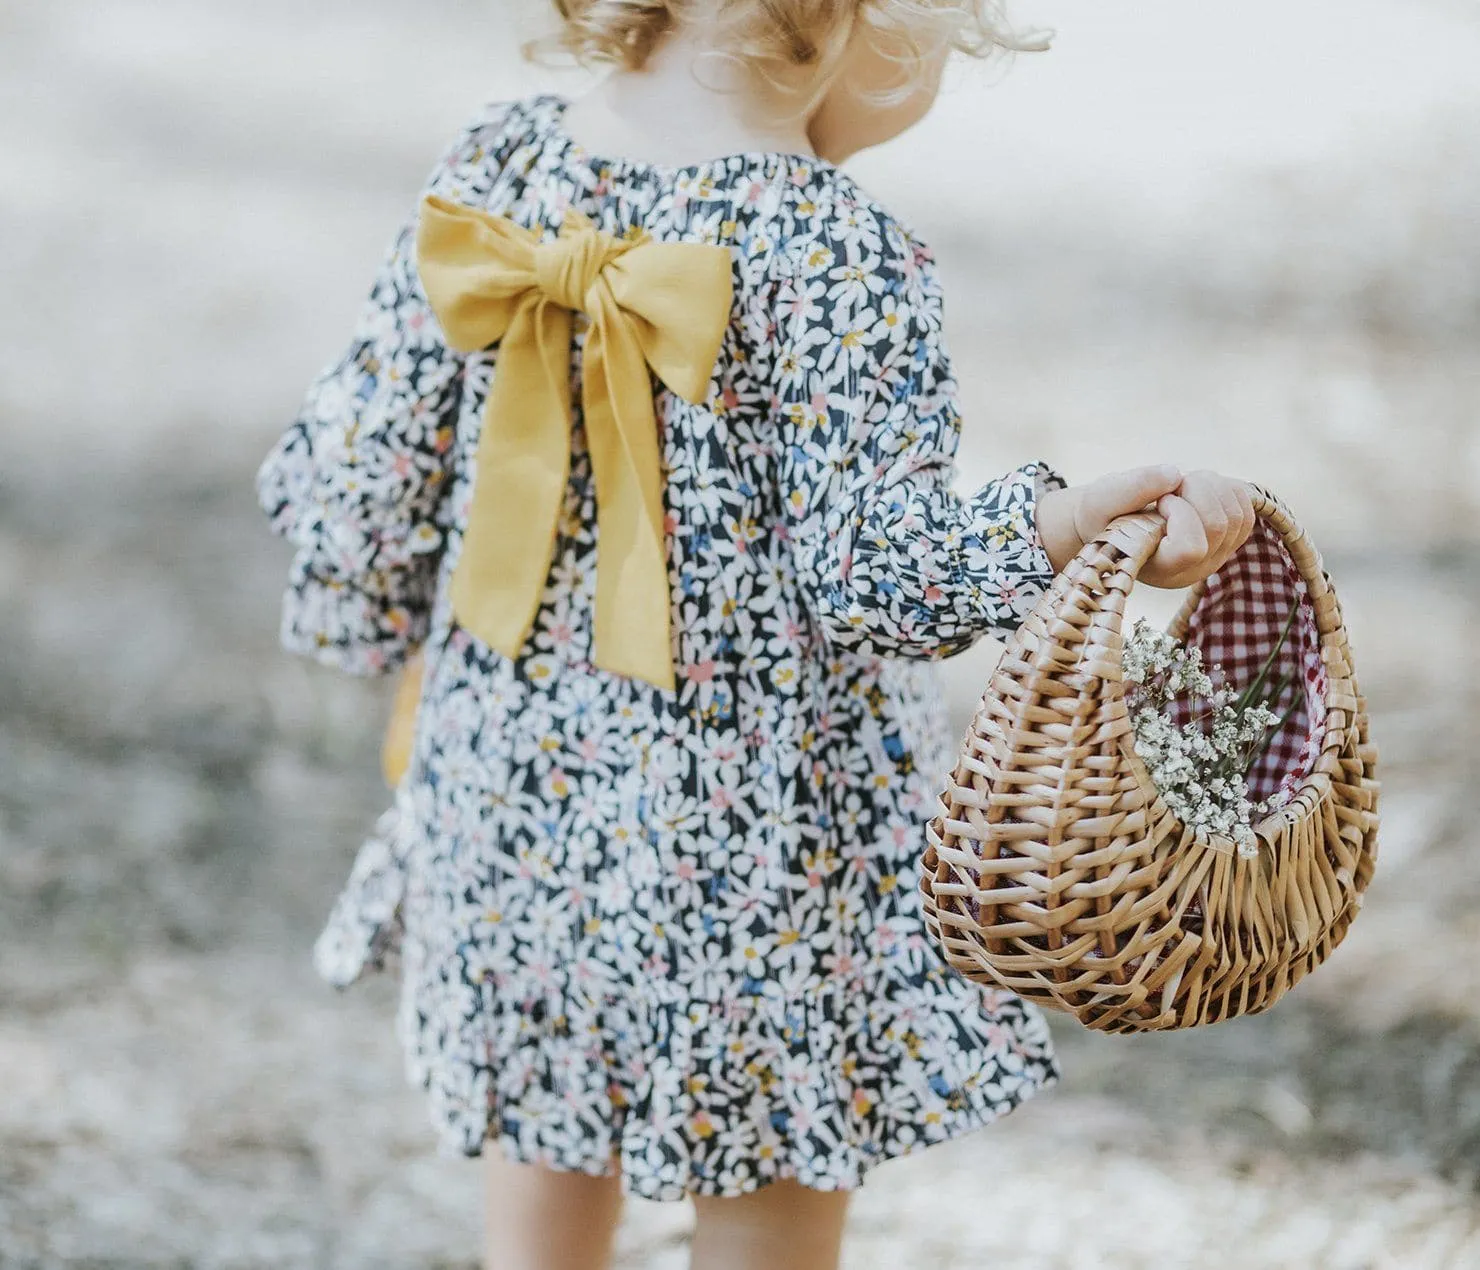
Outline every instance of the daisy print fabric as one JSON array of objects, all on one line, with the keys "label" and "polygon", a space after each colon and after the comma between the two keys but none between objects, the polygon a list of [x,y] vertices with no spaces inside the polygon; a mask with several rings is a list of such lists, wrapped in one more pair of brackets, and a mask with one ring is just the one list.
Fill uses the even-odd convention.
[{"label": "daisy print fabric", "polygon": [[[932,662],[1017,625],[1051,581],[1052,569],[1033,532],[1035,499],[1062,479],[1032,462],[964,498],[951,490],[960,424],[931,256],[838,170],[809,156],[746,153],[678,170],[591,156],[564,132],[558,97],[490,107],[465,130],[434,171],[427,191],[552,234],[572,206],[609,233],[726,245],[734,255],[734,309],[706,401],[694,406],[659,390],[676,694],[592,666],[596,523],[590,460],[575,392],[570,478],[538,621],[517,660],[494,653],[452,621],[445,592],[459,553],[495,348],[466,357],[447,350],[416,277],[413,225],[397,237],[344,356],[325,371],[258,475],[262,507],[296,549],[281,625],[287,647],[356,674],[388,673],[421,647],[427,663],[410,769],[358,856],[314,950],[319,973],[338,987],[394,964],[402,975],[398,1022],[411,1080],[425,1090],[442,1152],[478,1156],[490,1142],[514,1159],[593,1174],[620,1168],[627,1191],[654,1199],[741,1194],[783,1177],[820,1189],[855,1187],[873,1164],[986,1124],[1057,1079],[1049,1032],[1034,1008],[948,971],[927,941],[915,888],[924,827],[950,760]],[[578,317],[570,372],[580,382],[583,326]]]}]

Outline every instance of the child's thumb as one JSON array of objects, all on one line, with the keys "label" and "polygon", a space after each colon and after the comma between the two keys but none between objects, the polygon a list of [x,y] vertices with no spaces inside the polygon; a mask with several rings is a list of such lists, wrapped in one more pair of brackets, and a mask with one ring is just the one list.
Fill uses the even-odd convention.
[{"label": "child's thumb", "polygon": [[1087,487],[1075,528],[1084,542],[1096,535],[1118,517],[1139,511],[1180,487],[1183,473],[1174,465],[1152,465],[1108,474],[1099,478]]}]

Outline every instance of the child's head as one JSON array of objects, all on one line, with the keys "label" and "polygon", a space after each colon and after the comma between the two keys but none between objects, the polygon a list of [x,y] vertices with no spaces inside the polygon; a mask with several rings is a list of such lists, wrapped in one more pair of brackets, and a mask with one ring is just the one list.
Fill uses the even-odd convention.
[{"label": "child's head", "polygon": [[995,0],[553,0],[563,22],[558,44],[582,62],[611,64],[631,71],[643,71],[670,39],[688,37],[765,85],[808,117],[813,144],[828,158],[837,158],[892,137],[921,118],[935,98],[946,58],[952,48],[979,56],[1000,49],[1022,50],[1044,48],[1042,41],[1020,39],[1002,24]]}]

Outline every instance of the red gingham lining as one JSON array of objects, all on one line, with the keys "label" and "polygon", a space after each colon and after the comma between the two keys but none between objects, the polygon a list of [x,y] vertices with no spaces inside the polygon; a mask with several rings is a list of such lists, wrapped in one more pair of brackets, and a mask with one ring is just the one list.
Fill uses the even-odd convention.
[{"label": "red gingham lining", "polygon": [[[1252,801],[1260,801],[1282,788],[1289,793],[1313,770],[1324,736],[1328,686],[1313,609],[1304,584],[1278,533],[1260,518],[1248,540],[1220,570],[1207,579],[1205,590],[1189,621],[1184,643],[1200,648],[1205,664],[1222,666],[1225,682],[1238,691],[1254,678],[1279,637],[1293,601],[1300,597],[1300,610],[1268,680],[1273,683],[1291,666],[1301,669],[1291,688],[1301,688],[1303,700],[1247,777]],[[1181,725],[1191,716],[1188,702],[1175,702],[1173,720]],[[1274,709],[1282,715],[1293,699],[1289,688]]]}]

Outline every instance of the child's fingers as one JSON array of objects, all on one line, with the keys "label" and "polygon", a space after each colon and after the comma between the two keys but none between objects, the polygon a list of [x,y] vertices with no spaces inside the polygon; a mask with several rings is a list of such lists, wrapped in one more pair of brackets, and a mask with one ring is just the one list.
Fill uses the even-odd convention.
[{"label": "child's fingers", "polygon": [[1200,470],[1188,474],[1179,493],[1181,498],[1191,505],[1200,520],[1206,542],[1204,557],[1211,561],[1220,562],[1231,549],[1228,544],[1237,523],[1222,499],[1228,483],[1225,478],[1214,472]]},{"label": "child's fingers", "polygon": [[1226,528],[1216,553],[1211,553],[1206,566],[1211,572],[1221,567],[1243,542],[1244,536],[1242,520],[1243,513],[1231,482],[1225,481],[1217,493]]},{"label": "child's fingers", "polygon": [[1208,474],[1212,479],[1208,488],[1216,495],[1227,527],[1221,538],[1215,545],[1209,532],[1210,550],[1202,570],[1204,574],[1219,570],[1244,543],[1252,530],[1255,514],[1247,484],[1236,479]]},{"label": "child's fingers", "polygon": [[1247,540],[1252,532],[1256,517],[1248,484],[1241,480],[1232,480],[1229,484],[1229,491],[1236,509],[1234,541],[1230,551],[1237,551]]},{"label": "child's fingers", "polygon": [[1157,585],[1173,587],[1184,585],[1183,578],[1195,572],[1208,555],[1208,541],[1200,514],[1188,500],[1178,495],[1166,495],[1158,501],[1157,508],[1167,522],[1167,530],[1150,562],[1153,582]]}]

